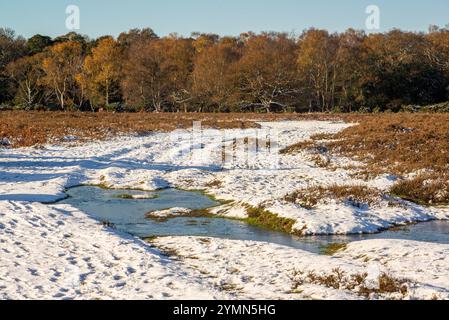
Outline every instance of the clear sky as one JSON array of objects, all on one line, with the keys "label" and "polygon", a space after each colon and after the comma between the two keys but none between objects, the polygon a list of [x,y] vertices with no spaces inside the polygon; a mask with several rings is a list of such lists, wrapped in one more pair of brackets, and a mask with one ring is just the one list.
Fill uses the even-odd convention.
[{"label": "clear sky", "polygon": [[365,10],[368,5],[378,5],[381,11],[381,32],[397,27],[405,30],[424,31],[432,24],[443,26],[449,23],[449,0],[284,0],[39,0],[0,0],[0,27],[11,27],[19,34],[28,37],[37,33],[55,36],[67,33],[65,22],[67,16],[65,10],[68,4],[79,5],[81,28],[78,32],[94,37],[107,34],[117,36],[120,32],[136,27],[151,27],[157,34],[162,36],[174,32],[187,36],[193,31],[217,33],[221,35],[237,35],[246,31],[276,31],[299,32],[310,27],[324,28],[333,31],[341,31],[351,27],[364,30],[367,16]]}]

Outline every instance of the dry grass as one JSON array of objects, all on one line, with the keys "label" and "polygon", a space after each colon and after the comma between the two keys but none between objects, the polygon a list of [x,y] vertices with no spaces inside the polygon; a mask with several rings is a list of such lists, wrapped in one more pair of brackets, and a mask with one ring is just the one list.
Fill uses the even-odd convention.
[{"label": "dry grass", "polygon": [[430,173],[409,180],[401,181],[392,189],[392,193],[419,203],[434,204],[449,204],[449,193],[447,189],[449,181],[449,114],[402,114],[350,115],[339,115],[346,121],[359,124],[346,129],[339,133],[332,136],[326,135],[313,136],[310,141],[293,145],[282,151],[286,153],[291,153],[306,149],[315,153],[319,150],[327,156],[333,154],[352,158],[363,162],[364,165],[353,174],[358,177],[370,178],[383,173],[394,174],[400,177],[414,172],[425,171]]},{"label": "dry grass", "polygon": [[382,195],[377,189],[359,185],[334,185],[327,187],[319,186],[315,186],[308,188],[300,189],[284,197],[284,200],[297,204],[307,209],[312,209],[321,201],[325,201],[330,199],[334,199],[340,201],[349,202],[351,205],[362,208],[366,206],[371,206],[377,202]]},{"label": "dry grass", "polygon": [[0,140],[7,137],[12,143],[12,147],[19,147],[39,145],[54,141],[62,141],[63,136],[75,136],[81,141],[102,139],[123,133],[138,133],[142,134],[155,131],[169,131],[182,128],[192,128],[192,121],[201,121],[204,127],[223,128],[250,128],[259,127],[254,121],[272,121],[309,119],[336,120],[336,116],[321,114],[302,115],[298,114],[257,114],[253,113],[235,114],[179,113],[118,113],[104,112],[100,113],[64,112],[13,111],[12,111],[0,111]]},{"label": "dry grass", "polygon": [[356,158],[365,162],[369,165],[386,173],[403,174],[425,169],[430,169],[443,172],[449,169],[449,114],[384,114],[380,115],[367,115],[354,118],[360,125],[351,127],[334,136],[337,141],[330,141],[325,145],[331,150],[340,154]]},{"label": "dry grass", "polygon": [[442,205],[449,204],[449,174],[431,173],[429,174],[421,174],[411,179],[406,179],[398,182],[391,188],[390,192],[394,195],[409,201],[424,205]]},{"label": "dry grass", "polygon": [[305,150],[312,151],[316,146],[316,145],[315,141],[311,140],[304,140],[306,141],[302,141],[289,146],[281,150],[280,149],[280,154],[289,154],[294,153],[301,150]]},{"label": "dry grass", "polygon": [[243,288],[231,282],[223,281],[219,284],[218,285],[218,290],[226,292],[235,293],[241,292],[243,289]]},{"label": "dry grass", "polygon": [[205,184],[207,185],[204,185],[208,188],[213,189],[218,189],[222,187],[223,186],[223,182],[217,179],[213,180]]},{"label": "dry grass", "polygon": [[368,282],[368,274],[364,273],[358,273],[350,274],[338,268],[335,268],[331,272],[317,273],[312,271],[306,272],[299,270],[294,270],[291,277],[292,283],[292,291],[296,292],[300,290],[301,286],[308,284],[314,284],[337,290],[347,290],[367,299],[371,298],[374,295],[389,298],[404,298],[407,294],[409,289],[408,288],[411,282],[406,279],[399,279],[385,273],[380,274],[377,280],[377,285],[373,286],[374,285]]}]

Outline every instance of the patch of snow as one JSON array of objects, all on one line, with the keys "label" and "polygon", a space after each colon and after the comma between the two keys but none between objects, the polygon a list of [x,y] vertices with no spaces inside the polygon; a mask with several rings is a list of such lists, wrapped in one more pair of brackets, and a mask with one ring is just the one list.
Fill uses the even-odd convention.
[{"label": "patch of snow", "polygon": [[166,210],[153,211],[148,213],[146,217],[155,218],[167,218],[183,216],[190,214],[192,211],[191,209],[175,207],[175,208],[166,209]]},{"label": "patch of snow", "polygon": [[123,234],[118,234],[107,229],[81,212],[66,205],[57,205],[47,206],[42,204],[11,201],[0,201],[0,299],[170,299],[228,299],[227,294],[219,291],[211,286],[195,271],[187,271],[176,263],[172,263],[146,244]]},{"label": "patch of snow", "polygon": [[136,194],[134,195],[130,195],[131,200],[132,199],[139,200],[154,199],[158,197],[157,195],[153,194]]},{"label": "patch of snow", "polygon": [[79,140],[78,139],[78,137],[71,135],[67,135],[69,136],[64,136],[63,139],[63,141],[67,142],[71,142]]},{"label": "patch of snow", "polygon": [[292,278],[294,270],[305,273],[328,274],[334,270],[339,269],[350,274],[367,274],[374,282],[383,273],[398,279],[407,279],[410,284],[409,291],[403,299],[449,299],[449,246],[441,244],[428,244],[410,241],[390,240],[373,240],[350,243],[347,249],[332,257],[322,256],[291,248],[273,244],[248,241],[241,241],[196,237],[164,237],[152,241],[161,250],[176,250],[182,258],[186,266],[209,274],[217,286],[226,284],[238,298],[259,299],[362,299],[356,293],[343,290],[337,290],[321,285],[304,284],[293,294],[292,289]]}]

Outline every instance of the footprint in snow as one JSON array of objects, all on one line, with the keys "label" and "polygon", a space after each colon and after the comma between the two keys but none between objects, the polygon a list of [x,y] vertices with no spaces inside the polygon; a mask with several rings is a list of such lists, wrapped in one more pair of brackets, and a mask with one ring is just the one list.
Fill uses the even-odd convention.
[{"label": "footprint in snow", "polygon": [[128,267],[127,270],[128,275],[129,274],[133,274],[137,272],[137,270],[131,267]]},{"label": "footprint in snow", "polygon": [[38,270],[37,269],[33,269],[29,268],[28,271],[29,271],[31,275],[35,276],[39,276]]}]

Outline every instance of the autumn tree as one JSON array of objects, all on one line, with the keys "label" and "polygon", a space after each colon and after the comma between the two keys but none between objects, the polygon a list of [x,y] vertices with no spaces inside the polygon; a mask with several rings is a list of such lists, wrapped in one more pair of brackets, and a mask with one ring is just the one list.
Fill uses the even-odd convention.
[{"label": "autumn tree", "polygon": [[202,46],[200,52],[197,56],[195,61],[195,65],[192,76],[192,93],[200,106],[200,112],[205,107],[209,107],[219,112],[229,109],[230,105],[233,104],[237,89],[235,73],[236,69],[236,64],[239,60],[241,56],[241,47],[236,39],[232,38],[224,38],[217,44],[212,44],[205,47]]},{"label": "autumn tree", "polygon": [[120,46],[129,48],[132,45],[136,43],[141,43],[146,42],[157,39],[159,38],[155,32],[150,28],[144,28],[142,29],[132,29],[127,32],[123,32],[118,36],[117,41],[118,42]]},{"label": "autumn tree", "polygon": [[310,111],[318,110],[323,112],[331,110],[334,106],[335,98],[337,74],[337,64],[336,55],[338,51],[339,45],[337,36],[330,34],[324,30],[311,29],[302,34],[299,41],[299,48],[297,60],[297,67],[308,90],[307,95],[309,99]]},{"label": "autumn tree", "polygon": [[44,50],[45,49],[53,44],[53,40],[50,37],[41,35],[37,34],[28,39],[27,44],[28,53],[32,55],[43,52]]},{"label": "autumn tree", "polygon": [[246,106],[259,105],[269,112],[272,106],[278,106],[285,110],[289,104],[294,102],[296,97],[299,93],[299,89],[297,85],[297,75],[295,63],[296,46],[295,41],[286,34],[280,33],[263,33],[259,35],[251,35],[245,40],[242,58],[237,63],[239,83],[236,88],[241,94],[242,103]]},{"label": "autumn tree", "polygon": [[12,80],[16,83],[17,89],[15,100],[18,104],[28,106],[28,107],[38,102],[42,99],[42,93],[41,80],[43,76],[43,72],[41,64],[42,58],[42,54],[38,54],[31,56],[26,56],[18,59],[10,63],[6,68],[7,73]]},{"label": "autumn tree", "polygon": [[449,29],[447,28],[439,29],[441,28],[437,28],[426,34],[427,46],[425,53],[428,62],[434,69],[438,70],[443,74],[446,81],[445,85],[446,87],[446,99],[449,99]]},{"label": "autumn tree", "polygon": [[188,84],[189,76],[193,67],[193,58],[194,50],[189,40],[172,36],[161,39],[134,43],[131,47],[128,52],[126,61],[124,65],[124,76],[122,82],[122,89],[127,104],[138,105],[147,110],[152,110],[159,112],[165,110],[178,110],[178,107],[188,101],[190,94],[188,90]]},{"label": "autumn tree", "polygon": [[351,29],[348,29],[347,31],[338,35],[338,46],[335,58],[335,64],[336,66],[334,74],[335,78],[335,85],[334,101],[332,104],[339,108],[336,110],[350,112],[356,110],[362,101],[363,97],[362,91],[360,87],[362,75],[361,48],[363,41],[366,36],[364,32]]},{"label": "autumn tree", "polygon": [[13,30],[5,28],[0,28],[0,102],[14,98],[13,97],[15,92],[14,91],[15,86],[13,84],[5,71],[6,66],[13,61],[25,55],[26,53],[26,41],[22,37],[18,37]]},{"label": "autumn tree", "polygon": [[193,42],[192,44],[196,51],[196,53],[202,53],[202,51],[215,45],[220,41],[220,36],[216,34],[210,34],[194,32],[192,34]]},{"label": "autumn tree", "polygon": [[366,104],[371,107],[389,108],[394,110],[405,104],[427,104],[445,100],[447,81],[441,71],[429,64],[426,54],[427,42],[424,34],[394,30],[385,34],[376,34],[370,35],[364,40],[362,48],[363,56],[364,78],[361,86]]},{"label": "autumn tree", "polygon": [[89,41],[89,39],[86,35],[82,35],[75,32],[69,32],[69,33],[57,37],[52,41],[55,43],[72,42],[76,42],[82,45],[82,46],[84,49]]},{"label": "autumn tree", "polygon": [[173,34],[158,42],[166,53],[165,59],[161,65],[162,69],[167,75],[168,85],[167,90],[169,105],[172,111],[176,111],[187,110],[187,103],[191,101],[190,80],[190,76],[193,70],[194,64],[195,50],[190,39],[182,38],[175,34]]},{"label": "autumn tree", "polygon": [[121,82],[121,86],[126,105],[132,105],[137,106],[141,109],[149,109],[150,104],[151,105],[159,106],[160,104],[157,93],[161,90],[158,87],[160,74],[159,69],[159,62],[160,58],[152,49],[152,42],[141,42],[139,41],[132,44],[126,52],[126,57],[123,67],[123,77]]},{"label": "autumn tree", "polygon": [[79,42],[70,41],[56,44],[49,49],[42,63],[42,67],[45,74],[42,80],[43,82],[53,93],[61,110],[67,110],[68,108],[72,108],[78,103],[78,107],[82,102],[79,98],[79,89],[75,77],[82,69],[83,58],[82,51],[83,53],[82,46]]},{"label": "autumn tree", "polygon": [[111,36],[103,36],[94,40],[74,32],[51,39],[47,36],[38,34],[27,40],[15,35],[13,30],[0,28],[0,103],[9,102],[27,106],[40,103],[65,110],[90,106],[93,111],[100,106],[124,102],[128,107],[151,111],[267,111],[306,110],[313,111],[402,110],[403,106],[432,104],[449,100],[449,29],[432,26],[427,33],[395,30],[367,35],[362,31],[350,29],[341,33],[330,33],[324,30],[311,29],[305,31],[298,37],[283,33],[267,32],[258,34],[251,32],[243,33],[236,37],[227,37],[206,33],[193,33],[188,39],[174,34],[160,39],[151,29],[133,29],[120,34],[116,42]]},{"label": "autumn tree", "polygon": [[81,72],[77,74],[76,79],[81,89],[85,93],[91,104],[91,106],[108,105],[110,104],[112,98],[116,98],[119,90],[119,82],[121,66],[121,51],[118,46],[116,41],[112,37],[107,37],[100,41],[96,47],[92,49],[92,53],[85,58],[83,67]]}]

